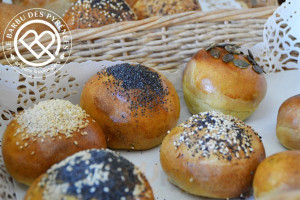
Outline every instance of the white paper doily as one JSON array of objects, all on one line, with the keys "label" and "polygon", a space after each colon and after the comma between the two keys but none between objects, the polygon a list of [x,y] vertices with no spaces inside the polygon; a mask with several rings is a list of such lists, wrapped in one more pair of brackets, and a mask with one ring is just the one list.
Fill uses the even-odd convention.
[{"label": "white paper doily", "polygon": [[300,0],[288,0],[281,5],[267,21],[264,27],[263,38],[264,43],[260,43],[254,46],[252,50],[254,55],[259,59],[259,64],[264,66],[265,71],[270,72],[280,71],[288,69],[299,69],[300,51]]}]

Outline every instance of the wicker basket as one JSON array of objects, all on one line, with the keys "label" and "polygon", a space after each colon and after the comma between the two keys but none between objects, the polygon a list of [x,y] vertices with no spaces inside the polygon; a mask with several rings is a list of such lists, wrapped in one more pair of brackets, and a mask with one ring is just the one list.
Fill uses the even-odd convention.
[{"label": "wicker basket", "polygon": [[[138,62],[142,64],[162,70],[170,70],[182,67],[191,57],[195,52],[213,42],[218,43],[229,42],[250,47],[257,43],[262,41],[263,26],[267,19],[275,10],[276,6],[263,7],[237,10],[221,10],[210,12],[188,12],[162,17],[153,17],[145,20],[117,23],[98,28],[77,30],[72,31],[73,44],[72,45],[72,53],[67,62],[83,62],[89,60],[99,61],[104,60],[119,61]],[[8,64],[2,52],[0,55],[0,64]],[[30,54],[24,55],[25,58],[34,62],[35,58]],[[46,37],[43,42],[47,41]]]}]

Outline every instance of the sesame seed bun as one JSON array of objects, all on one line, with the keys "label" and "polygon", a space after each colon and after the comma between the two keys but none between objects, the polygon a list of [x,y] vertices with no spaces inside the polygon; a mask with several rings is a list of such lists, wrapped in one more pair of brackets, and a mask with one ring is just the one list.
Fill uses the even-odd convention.
[{"label": "sesame seed bun", "polygon": [[179,118],[180,108],[180,104],[178,95],[172,83],[163,75],[147,67],[139,65],[132,65],[125,63],[109,67],[99,72],[90,78],[85,85],[82,92],[80,106],[100,124],[106,136],[108,147],[114,149],[121,149],[142,150],[149,149],[160,144],[166,135],[168,130],[176,126]]},{"label": "sesame seed bun", "polygon": [[245,68],[236,67],[233,61],[227,62],[223,61],[223,56],[230,53],[222,47],[216,47],[212,50],[219,52],[220,54],[218,58],[213,57],[210,51],[203,49],[197,52],[188,63],[185,69],[183,77],[183,89],[185,101],[191,113],[194,114],[201,112],[213,110],[221,112],[237,117],[243,120],[250,116],[257,108],[259,104],[265,96],[267,88],[267,83],[263,74],[260,74],[253,70],[253,66],[245,56],[241,54],[232,54],[233,58],[249,65]]},{"label": "sesame seed bun", "polygon": [[133,164],[124,158],[109,150],[101,150],[91,149],[93,150],[82,151],[73,155],[54,165],[44,174],[37,179],[30,187],[25,197],[25,200],[42,200],[65,199],[79,200],[80,199],[123,200],[154,200],[154,199],[151,187],[142,172]]},{"label": "sesame seed bun", "polygon": [[253,183],[254,195],[255,198],[261,198],[266,197],[270,195],[274,195],[292,191],[300,189],[300,150],[289,150],[291,151],[286,151],[274,154],[268,157],[258,166],[254,179]]},{"label": "sesame seed bun", "polygon": [[41,102],[33,107],[26,110],[22,113],[18,115],[10,122],[5,131],[2,142],[2,151],[5,167],[14,179],[22,183],[29,185],[38,177],[54,164],[71,155],[79,151],[92,148],[106,148],[106,144],[105,137],[102,130],[98,124],[78,106],[73,105],[68,100],[50,100]]},{"label": "sesame seed bun", "polygon": [[143,19],[154,16],[167,15],[168,15],[185,12],[190,11],[200,10],[200,6],[198,0],[137,0],[133,6],[133,11],[137,14],[138,18],[139,19]]},{"label": "sesame seed bun", "polygon": [[162,143],[160,153],[160,159],[162,167],[167,176],[169,181],[185,191],[192,194],[206,197],[217,198],[230,198],[237,197],[246,192],[251,188],[254,173],[258,165],[265,157],[265,151],[259,135],[242,121],[229,115],[212,111],[210,112],[204,112],[193,116],[186,121],[171,130]]},{"label": "sesame seed bun", "polygon": [[64,15],[63,19],[67,24],[70,29],[79,29],[92,28],[99,27],[105,25],[123,21],[131,21],[136,19],[136,16],[129,6],[125,1],[121,0],[79,0],[68,9]]},{"label": "sesame seed bun", "polygon": [[300,94],[298,94],[286,100],[280,107],[279,112],[278,110],[277,122],[276,131],[277,137],[283,146],[284,145],[286,148],[291,149],[300,150]]}]

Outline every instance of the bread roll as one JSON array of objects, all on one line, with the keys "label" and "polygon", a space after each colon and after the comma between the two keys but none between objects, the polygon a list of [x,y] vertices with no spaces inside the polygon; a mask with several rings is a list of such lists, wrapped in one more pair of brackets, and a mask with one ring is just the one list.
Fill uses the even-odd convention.
[{"label": "bread roll", "polygon": [[265,151],[260,136],[249,126],[242,121],[229,115],[225,115],[214,111],[209,112],[204,112],[193,116],[172,130],[164,139],[160,151],[160,158],[162,167],[170,182],[176,185],[185,191],[192,194],[206,197],[217,198],[230,198],[237,197],[246,192],[251,188],[254,173],[258,165],[265,157]]},{"label": "bread roll", "polygon": [[90,200],[94,199],[101,200],[154,200],[154,199],[151,187],[142,172],[133,164],[124,158],[109,150],[100,150],[93,149],[91,150],[81,151],[52,166],[47,172],[38,178],[30,187],[25,197],[25,200],[57,200],[61,199],[72,200],[77,200],[86,199]]},{"label": "bread roll", "polygon": [[163,15],[168,15],[190,11],[200,10],[200,6],[198,0],[137,0],[133,7],[134,12],[138,15],[138,19],[143,19],[154,16]]},{"label": "bread roll", "polygon": [[136,20],[136,16],[131,9],[127,3],[123,0],[78,0],[75,4],[68,9],[64,15],[63,19],[67,24],[70,29],[79,29],[100,27],[101,26],[117,22],[126,21]]},{"label": "bread roll", "polygon": [[142,150],[149,149],[160,144],[170,129],[177,125],[180,111],[180,106],[178,94],[170,81],[164,76],[154,70],[141,65],[132,65],[127,63],[123,63],[104,69],[93,76],[88,80],[83,89],[80,103],[83,109],[94,118],[102,127],[107,139],[108,147],[114,149],[121,149]]},{"label": "bread roll", "polygon": [[188,63],[185,69],[183,77],[183,89],[185,101],[191,113],[194,114],[201,112],[213,110],[232,115],[243,120],[250,116],[256,109],[266,94],[267,85],[266,80],[262,74],[263,70],[257,65],[251,53],[246,57],[238,51],[236,45],[213,45],[206,49],[203,49],[196,53]]},{"label": "bread roll", "polygon": [[284,145],[286,148],[291,149],[300,150],[300,94],[298,94],[288,99],[281,105],[279,110],[278,113],[277,120],[276,133],[278,138],[282,145]]},{"label": "bread roll", "polygon": [[65,12],[72,4],[73,3],[74,3],[78,0],[12,0],[13,4],[18,5],[35,8],[44,8],[50,10],[54,12],[60,16],[62,16]]},{"label": "bread roll", "polygon": [[286,151],[278,153],[268,157],[258,166],[254,179],[253,184],[254,194],[255,198],[261,198],[265,196],[286,192],[294,190],[300,190],[300,151],[292,150],[290,151]]},{"label": "bread roll", "polygon": [[29,185],[39,176],[47,170],[53,164],[79,151],[92,148],[105,148],[106,144],[105,137],[99,125],[78,106],[73,105],[69,101],[56,99],[44,101],[39,103],[32,108],[27,109],[23,113],[19,114],[10,122],[5,131],[2,142],[2,152],[5,165],[6,168],[13,178],[22,183]]},{"label": "bread roll", "polygon": [[[3,40],[3,32],[4,34],[6,27],[10,24],[8,23],[15,18],[18,14],[25,10],[29,8],[29,7],[24,6],[7,4],[3,3],[0,3],[0,17],[1,21],[0,26],[0,42],[2,42]],[[45,30],[50,30],[48,26],[48,28],[45,26],[38,24],[39,25],[33,24],[26,27],[22,30],[21,35],[31,29],[33,29],[38,33],[40,33]],[[9,41],[14,39],[13,38],[9,40],[8,40],[5,36],[4,41]]]}]

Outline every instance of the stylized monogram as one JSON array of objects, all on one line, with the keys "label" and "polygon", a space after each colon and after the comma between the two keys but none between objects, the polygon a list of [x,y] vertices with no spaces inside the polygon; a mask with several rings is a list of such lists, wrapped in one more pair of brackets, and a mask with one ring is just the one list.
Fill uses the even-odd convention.
[{"label": "stylized monogram", "polygon": [[[37,58],[35,59],[40,59],[45,53],[49,56],[51,60],[55,59],[55,57],[49,50],[50,47],[54,44],[55,40],[55,36],[52,32],[48,31],[46,31],[42,32],[39,36],[38,33],[34,30],[29,30],[19,39],[19,43],[20,42]],[[45,47],[44,45],[40,43],[40,39],[47,34],[51,36],[51,40],[49,44]],[[34,34],[34,40],[28,45],[24,40],[30,33]],[[31,48],[36,44],[43,50],[38,54]]]}]

